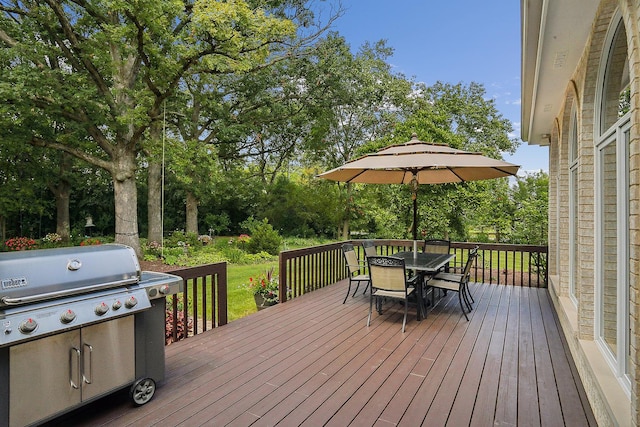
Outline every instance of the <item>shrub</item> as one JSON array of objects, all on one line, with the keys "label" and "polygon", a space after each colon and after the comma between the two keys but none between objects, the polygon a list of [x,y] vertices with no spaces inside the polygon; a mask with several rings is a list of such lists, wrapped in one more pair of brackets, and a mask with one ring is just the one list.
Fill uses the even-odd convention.
[{"label": "shrub", "polygon": [[164,263],[168,265],[179,265],[180,258],[185,255],[184,249],[181,247],[165,247],[163,253],[164,259]]},{"label": "shrub", "polygon": [[256,221],[249,221],[247,222],[251,235],[251,237],[246,244],[248,252],[255,254],[263,251],[275,256],[279,253],[282,242],[282,237],[273,229],[272,225],[268,223],[268,219],[265,218],[262,222]]},{"label": "shrub", "polygon": [[234,246],[229,246],[222,249],[222,253],[227,260],[231,263],[238,264],[242,263],[245,255],[245,252],[238,248]]},{"label": "shrub", "polygon": [[196,248],[202,246],[202,242],[198,239],[198,235],[195,233],[185,233],[179,230],[175,230],[170,236],[166,238],[164,243],[165,247],[176,247],[174,246]]},{"label": "shrub", "polygon": [[5,245],[9,251],[16,251],[36,249],[37,247],[37,242],[33,239],[26,237],[14,237],[16,238],[11,238],[5,241]]},{"label": "shrub", "polygon": [[[185,328],[184,315],[184,311],[177,311],[176,315],[177,323],[176,331],[177,341],[179,341],[193,334],[194,321],[192,317],[188,317],[186,324],[186,330]],[[166,310],[165,341],[165,345],[170,345],[173,341],[173,312],[170,308]]]},{"label": "shrub", "polygon": [[80,242],[80,246],[85,246],[100,245],[101,243],[101,241],[97,238],[87,238]]},{"label": "shrub", "polygon": [[162,244],[156,241],[150,241],[144,246],[145,250],[145,259],[148,255],[151,259],[152,257],[156,259],[161,257],[163,251]]},{"label": "shrub", "polygon": [[59,234],[55,233],[48,233],[48,234],[44,236],[41,240],[41,244],[43,248],[51,248],[58,247],[62,242],[62,238]]}]

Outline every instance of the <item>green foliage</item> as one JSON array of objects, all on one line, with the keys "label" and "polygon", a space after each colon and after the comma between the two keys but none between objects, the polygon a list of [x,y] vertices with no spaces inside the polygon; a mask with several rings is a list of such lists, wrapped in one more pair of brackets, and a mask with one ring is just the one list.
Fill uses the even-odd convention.
[{"label": "green foliage", "polygon": [[165,247],[163,250],[164,263],[168,265],[184,265],[182,259],[185,258],[185,253],[184,248],[180,247]]},{"label": "green foliage", "polygon": [[247,244],[247,249],[249,253],[256,254],[260,252],[265,252],[272,255],[276,255],[279,253],[282,242],[282,238],[273,228],[266,217],[261,221],[254,220],[251,216],[244,224],[250,233],[251,237]]},{"label": "green foliage", "polygon": [[196,248],[202,246],[202,242],[198,239],[198,235],[194,233],[186,233],[180,230],[176,230],[170,234],[170,236],[166,238],[164,243],[166,247],[179,246],[179,247]]},{"label": "green foliage", "polygon": [[524,177],[517,177],[516,184],[511,190],[514,207],[513,213],[512,236],[512,243],[535,244],[539,244],[543,245],[547,244],[548,216],[548,175],[541,171],[540,172],[527,175]]},{"label": "green foliage", "polygon": [[250,277],[246,285],[251,291],[253,295],[263,295],[265,302],[272,303],[278,302],[279,289],[277,276],[273,274],[274,269],[273,267],[255,277]]},{"label": "green foliage", "polygon": [[50,248],[61,247],[63,244],[62,238],[59,234],[55,233],[48,233],[47,235],[42,238],[40,243],[40,247],[44,249],[46,248]]}]

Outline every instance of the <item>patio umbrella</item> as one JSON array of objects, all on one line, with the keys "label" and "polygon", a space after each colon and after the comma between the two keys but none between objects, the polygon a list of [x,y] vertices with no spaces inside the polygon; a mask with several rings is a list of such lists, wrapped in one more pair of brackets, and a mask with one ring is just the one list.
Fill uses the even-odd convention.
[{"label": "patio umbrella", "polygon": [[415,133],[409,142],[386,147],[376,152],[348,162],[341,166],[318,175],[318,177],[340,182],[385,184],[410,184],[412,189],[413,209],[413,239],[417,241],[417,192],[419,184],[439,184],[491,179],[515,175],[520,166],[487,157],[479,153],[464,151],[452,148],[444,144],[430,143],[419,141]]}]

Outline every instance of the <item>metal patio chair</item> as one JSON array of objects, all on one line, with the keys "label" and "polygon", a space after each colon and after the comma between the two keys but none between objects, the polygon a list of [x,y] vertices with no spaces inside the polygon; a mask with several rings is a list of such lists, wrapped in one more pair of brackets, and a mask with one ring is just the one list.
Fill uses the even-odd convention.
[{"label": "metal patio chair", "polygon": [[345,303],[351,291],[351,287],[352,283],[356,282],[356,287],[353,293],[352,298],[356,294],[361,282],[366,282],[364,293],[366,293],[370,283],[370,278],[368,274],[362,273],[366,265],[364,262],[359,260],[352,244],[348,243],[342,244],[342,249],[348,271],[349,287],[343,303]]},{"label": "metal patio chair", "polygon": [[465,305],[469,312],[471,312],[472,308],[473,299],[470,293],[468,286],[471,268],[477,256],[478,246],[470,250],[470,251],[464,268],[461,273],[452,273],[442,272],[435,275],[434,277],[427,281],[426,285],[433,288],[451,291],[458,292],[458,297],[461,308],[466,319],[468,320],[467,311],[465,311]]},{"label": "metal patio chair", "polygon": [[[403,334],[405,330],[409,301],[409,296],[415,292],[415,278],[407,279],[404,260],[400,258],[385,256],[369,256],[367,259],[371,281],[370,305],[367,326],[370,325],[374,299],[376,300],[376,307],[379,314],[382,314],[382,300],[387,298],[391,299],[402,300],[404,307],[404,313],[402,329]],[[419,303],[417,310],[420,310]]]}]

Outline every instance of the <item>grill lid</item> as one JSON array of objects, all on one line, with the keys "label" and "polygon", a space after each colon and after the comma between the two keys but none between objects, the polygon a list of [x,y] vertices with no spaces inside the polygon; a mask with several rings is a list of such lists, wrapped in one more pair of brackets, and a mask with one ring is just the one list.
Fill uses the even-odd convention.
[{"label": "grill lid", "polygon": [[140,266],[134,250],[128,246],[116,244],[101,245],[0,253],[0,306],[28,304],[34,302],[104,289],[113,288],[138,283],[141,275]]}]

